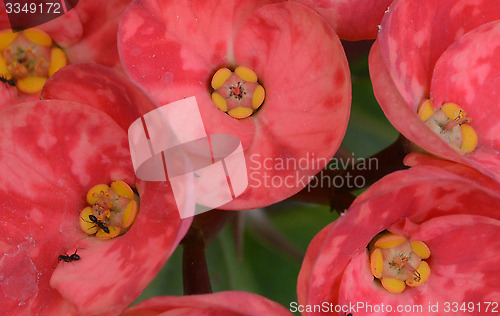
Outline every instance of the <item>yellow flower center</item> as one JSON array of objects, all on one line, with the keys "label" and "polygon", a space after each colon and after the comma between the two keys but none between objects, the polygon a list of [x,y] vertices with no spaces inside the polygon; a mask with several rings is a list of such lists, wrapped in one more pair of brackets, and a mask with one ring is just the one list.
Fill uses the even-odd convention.
[{"label": "yellow flower center", "polygon": [[403,292],[406,286],[413,287],[419,286],[426,282],[430,274],[430,268],[425,259],[430,257],[430,251],[426,244],[421,241],[416,241],[410,242],[403,236],[387,233],[378,238],[374,243],[371,243],[370,256],[370,265],[372,273],[375,278],[379,279],[383,287],[388,291],[392,293],[399,293]]},{"label": "yellow flower center", "polygon": [[32,28],[18,33],[14,33],[10,30],[6,30],[0,31],[0,76],[3,82],[11,86],[15,86],[20,91],[27,94],[36,94],[40,92],[47,79],[59,69],[67,64],[66,56],[63,50],[55,45],[50,36],[43,31],[36,28]]},{"label": "yellow flower center", "polygon": [[477,147],[478,141],[478,137],[473,127],[470,125],[471,119],[466,117],[466,112],[457,105],[453,103],[444,103],[439,110],[435,110],[432,104],[431,100],[427,100],[421,104],[418,110],[418,115],[425,123],[428,126],[444,140],[461,153],[466,154],[472,152]]},{"label": "yellow flower center", "polygon": [[212,100],[215,106],[220,110],[226,113],[230,116],[237,119],[242,119],[250,116],[257,111],[264,101],[265,93],[263,86],[258,83],[258,78],[255,72],[251,68],[240,66],[233,71],[227,68],[222,68],[217,71],[212,78],[211,85],[213,89]]},{"label": "yellow flower center", "polygon": [[103,184],[99,184],[93,187],[88,191],[86,199],[89,206],[85,207],[80,213],[80,227],[87,235],[94,235],[100,239],[110,239],[123,234],[127,231],[135,220],[138,210],[137,197],[129,186],[124,182],[119,180],[112,182],[110,186]]}]

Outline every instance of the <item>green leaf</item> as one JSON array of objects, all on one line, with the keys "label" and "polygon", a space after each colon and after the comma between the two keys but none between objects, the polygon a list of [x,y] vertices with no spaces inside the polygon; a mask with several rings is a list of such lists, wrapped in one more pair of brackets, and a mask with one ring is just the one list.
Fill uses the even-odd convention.
[{"label": "green leaf", "polygon": [[397,139],[399,132],[389,123],[374,96],[368,70],[368,60],[367,57],[350,64],[352,80],[352,101],[351,114],[346,134],[342,144],[351,151],[355,157],[368,157],[383,149],[392,143]]}]

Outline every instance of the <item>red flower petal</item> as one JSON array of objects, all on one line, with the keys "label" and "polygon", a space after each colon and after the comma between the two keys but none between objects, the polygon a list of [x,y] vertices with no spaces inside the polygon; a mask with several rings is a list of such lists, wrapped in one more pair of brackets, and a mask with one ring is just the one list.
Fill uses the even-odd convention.
[{"label": "red flower petal", "polygon": [[256,7],[271,1],[253,1],[247,0],[226,2],[222,1],[189,1],[148,0],[132,3],[123,16],[119,32],[119,47],[122,59],[129,74],[133,79],[142,85],[163,103],[175,102],[177,84],[182,86],[187,84],[203,88],[204,95],[208,95],[206,87],[209,83],[217,67],[234,63],[231,41],[237,28],[252,12]]},{"label": "red flower petal", "polygon": [[123,316],[132,315],[207,315],[215,316],[236,315],[292,315],[291,312],[279,304],[255,294],[244,292],[229,291],[210,294],[185,296],[181,297],[167,296],[151,298],[135,306],[128,309],[122,314]]},{"label": "red flower petal", "polygon": [[17,94],[17,89],[11,87],[7,87],[2,84],[0,86],[0,111],[12,105],[20,103],[24,101],[35,101],[37,97],[32,97],[31,100],[25,100],[21,101]]},{"label": "red flower petal", "polygon": [[341,39],[352,41],[356,41],[368,39],[376,39],[378,32],[378,26],[381,22],[385,12],[393,0],[374,1],[356,0],[343,1],[333,0],[300,0],[299,2],[306,4],[319,13],[330,24]]},{"label": "red flower petal", "polygon": [[97,64],[76,64],[64,67],[54,74],[46,83],[41,93],[41,99],[55,99],[71,101],[89,105],[98,109],[104,112],[110,116],[121,126],[123,130],[127,131],[131,123],[141,116],[157,107],[146,94],[129,80],[110,69]]},{"label": "red flower petal", "polygon": [[[131,0],[109,0],[105,2],[94,0],[79,1],[75,9],[82,24],[83,32],[81,40],[67,48],[68,57],[71,63],[78,63],[95,62],[106,66],[121,68],[117,47],[117,34],[119,21],[124,11],[131,2]],[[64,24],[65,28],[72,26]]]},{"label": "red flower petal", "polygon": [[302,305],[308,304],[309,294],[312,288],[313,280],[319,279],[321,283],[326,276],[320,277],[318,278],[315,267],[321,259],[320,257],[325,241],[330,234],[330,230],[336,225],[335,221],[321,230],[314,238],[307,250],[307,253],[303,260],[298,279],[297,293],[298,303]]},{"label": "red flower petal", "polygon": [[[83,26],[79,15],[76,9],[72,9],[63,15],[53,20],[36,27],[48,33],[56,43],[62,47],[67,47],[72,45],[76,43],[82,39],[83,31]],[[84,3],[81,0],[80,3]]]}]

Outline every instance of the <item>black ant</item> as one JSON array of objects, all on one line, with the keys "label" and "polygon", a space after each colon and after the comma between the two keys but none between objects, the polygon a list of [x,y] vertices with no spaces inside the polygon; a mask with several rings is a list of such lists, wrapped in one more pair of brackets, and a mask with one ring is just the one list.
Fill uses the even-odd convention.
[{"label": "black ant", "polygon": [[11,78],[12,79],[8,79],[4,76],[0,74],[0,81],[6,85],[8,84],[9,85],[14,87],[16,85],[15,81]]},{"label": "black ant", "polygon": [[93,215],[89,215],[89,217],[90,221],[94,223],[99,227],[106,233],[109,234],[110,232],[109,228],[100,220],[95,216]]},{"label": "black ant", "polygon": [[76,251],[72,254],[70,255],[64,254],[66,255],[60,255],[58,256],[58,260],[61,261],[61,260],[67,262],[77,261],[81,259],[79,255],[77,254],[77,250],[74,250]]}]

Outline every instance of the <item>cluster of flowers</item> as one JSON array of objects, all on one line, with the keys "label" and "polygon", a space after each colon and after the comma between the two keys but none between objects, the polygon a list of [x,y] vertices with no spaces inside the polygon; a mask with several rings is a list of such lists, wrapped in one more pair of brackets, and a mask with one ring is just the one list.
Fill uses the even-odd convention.
[{"label": "cluster of flowers", "polygon": [[[227,0],[223,1],[183,0],[83,0],[65,15],[33,29],[12,33],[5,10],[0,12],[0,201],[0,305],[4,314],[25,315],[70,315],[192,313],[222,315],[291,315],[285,307],[255,294],[235,291],[179,297],[157,297],[128,308],[155,276],[187,232],[192,219],[180,220],[177,208],[192,208],[195,199],[188,191],[176,202],[168,182],[146,182],[135,177],[128,146],[127,129],[133,121],[159,106],[195,95],[207,133],[226,133],[240,137],[246,157],[293,159],[333,158],[347,129],[351,99],[349,68],[340,39],[352,40],[375,39],[369,56],[370,73],[375,96],[390,122],[414,145],[404,163],[411,167],[384,177],[359,196],[343,216],[320,231],[311,242],[298,277],[297,291],[300,307],[329,303],[343,307],[353,303],[404,305],[447,301],[479,303],[498,300],[500,291],[500,211],[500,139],[496,121],[500,87],[500,11],[497,0],[459,0],[333,1]],[[292,196],[303,187],[250,187],[223,209],[242,210],[267,206]],[[312,176],[326,166],[321,164],[302,170],[266,170],[266,176]],[[324,311],[303,311],[310,316]]]}]

